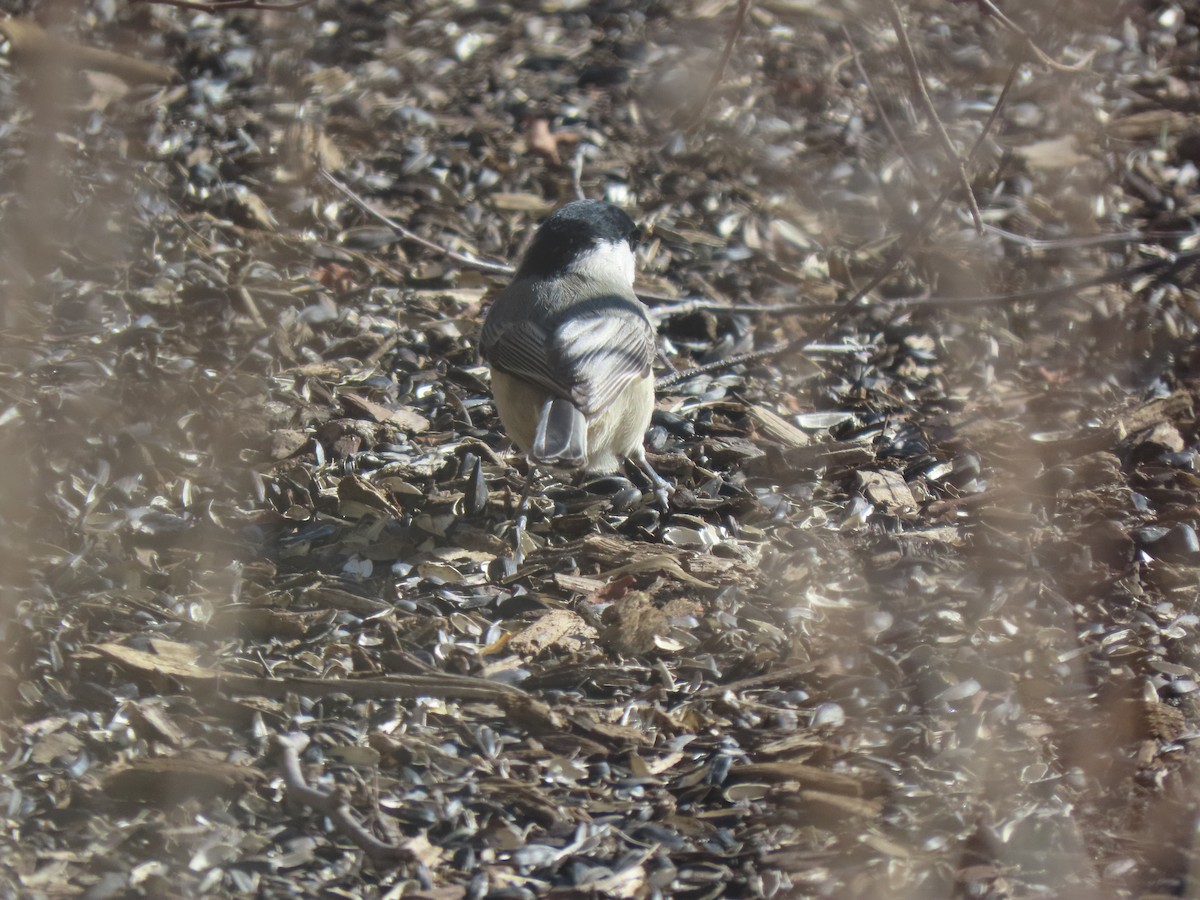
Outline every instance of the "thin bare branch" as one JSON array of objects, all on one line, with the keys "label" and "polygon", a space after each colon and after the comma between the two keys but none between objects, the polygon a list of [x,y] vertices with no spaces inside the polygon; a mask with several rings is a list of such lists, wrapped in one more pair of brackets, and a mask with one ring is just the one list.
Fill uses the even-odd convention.
[{"label": "thin bare branch", "polygon": [[697,312],[708,312],[716,314],[781,314],[820,315],[838,311],[844,305],[840,303],[830,304],[784,303],[768,304],[732,304],[715,302],[706,298],[690,298],[685,300],[673,302],[667,305],[653,307],[650,311],[651,321],[658,322],[678,316],[687,315]]},{"label": "thin bare branch", "polygon": [[135,0],[140,3],[163,5],[213,14],[219,12],[231,10],[269,11],[290,12],[313,4],[317,0],[287,0],[287,2],[269,2],[267,0],[199,0]]},{"label": "thin bare branch", "polygon": [[1168,258],[1156,259],[1134,266],[1110,270],[1083,281],[1053,285],[1002,294],[955,297],[933,297],[895,298],[886,302],[890,305],[901,305],[907,307],[960,307],[1002,305],[1024,302],[1043,302],[1077,294],[1084,291],[1110,284],[1119,283],[1138,276],[1154,274],[1162,277],[1200,263],[1200,250],[1193,250]]},{"label": "thin bare branch", "polygon": [[1045,252],[1068,249],[1079,249],[1091,247],[1124,244],[1147,240],[1151,238],[1182,238],[1188,233],[1149,234],[1137,231],[1133,231],[1051,239],[1043,239],[1019,234],[985,223],[985,230],[1003,240],[1034,251]]},{"label": "thin bare branch", "polygon": [[[842,307],[843,311],[850,309],[886,279],[922,236],[940,213],[941,209],[960,186],[957,179],[948,184],[917,223],[875,275],[862,287],[846,300]],[[1021,66],[1019,61],[1012,68],[994,107],[966,158],[965,165],[970,165],[985,141],[1011,91]]]},{"label": "thin bare branch", "polygon": [[[1085,280],[1051,285],[1006,293],[968,296],[927,296],[889,298],[880,305],[907,308],[996,306],[1027,302],[1044,302],[1075,295],[1084,291],[1145,275],[1156,275],[1162,277],[1200,263],[1200,250],[1192,250],[1167,258],[1154,259],[1134,266],[1110,270]],[[725,306],[697,301],[687,301],[687,305],[666,312],[689,312],[699,310],[765,315],[802,315],[841,310],[843,304],[815,306],[804,303]],[[677,372],[678,377],[666,376],[657,383],[662,386],[709,370],[708,366]],[[743,354],[748,358],[734,357],[711,364],[715,370],[754,359],[755,354]],[[764,355],[775,355],[787,346],[761,351]],[[1109,236],[1109,241],[1121,236]]]},{"label": "thin bare branch", "polygon": [[736,41],[742,29],[754,0],[739,0],[738,8],[717,68],[710,80],[691,127],[696,130],[703,121],[706,110],[720,83],[723,79]]},{"label": "thin bare branch", "polygon": [[782,354],[795,348],[803,342],[788,342],[771,348],[739,354],[708,364],[674,372],[656,379],[656,389],[662,389],[671,386],[695,376],[726,370],[737,365],[757,361]]},{"label": "thin bare branch", "polygon": [[843,25],[842,30],[844,39],[849,47],[855,67],[866,87],[882,123],[892,140],[897,150],[907,165],[915,180],[914,184],[927,200],[932,196],[925,184],[926,175],[917,166],[897,133],[871,78],[862,63],[861,56],[848,29]]},{"label": "thin bare branch", "polygon": [[363,198],[321,166],[320,173],[329,183],[350,200],[364,212],[392,229],[403,238],[442,255],[467,267],[497,275],[512,275],[515,270],[511,265],[483,260],[473,256],[456,252],[444,247],[413,232],[376,210]]},{"label": "thin bare branch", "polygon": [[904,26],[901,12],[895,0],[887,0],[886,7],[901,50],[901,55],[925,112],[932,124],[944,151],[957,171],[959,181],[978,233],[982,234],[982,220],[965,166],[947,132],[932,101]]},{"label": "thin bare branch", "polygon": [[1040,48],[1028,32],[1008,17],[990,0],[978,0],[981,7],[998,21],[1008,30],[1022,39],[1030,53],[1040,62],[1053,70],[1070,74],[1077,74],[1082,72],[1096,54],[1095,50],[1089,52],[1078,62],[1072,65],[1060,63]]},{"label": "thin bare branch", "polygon": [[409,857],[411,853],[403,847],[387,843],[374,836],[360,823],[351,809],[345,789],[340,786],[332,791],[319,790],[308,785],[303,775],[299,755],[309,742],[308,736],[300,734],[285,735],[273,735],[270,741],[270,748],[276,757],[286,788],[288,800],[310,808],[329,819],[334,828],[375,861],[392,863]]}]

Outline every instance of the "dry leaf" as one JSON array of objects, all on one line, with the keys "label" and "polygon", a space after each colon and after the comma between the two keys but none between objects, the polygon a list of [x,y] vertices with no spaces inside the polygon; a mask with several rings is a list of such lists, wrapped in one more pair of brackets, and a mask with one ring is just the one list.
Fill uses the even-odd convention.
[{"label": "dry leaf", "polygon": [[527,141],[529,150],[541,156],[550,162],[557,164],[561,162],[559,146],[572,146],[580,141],[578,135],[565,132],[552,133],[550,129],[549,121],[543,118],[530,120]]},{"label": "dry leaf", "polygon": [[310,277],[339,296],[345,295],[357,287],[357,281],[354,271],[335,262],[328,262],[313,270]]}]

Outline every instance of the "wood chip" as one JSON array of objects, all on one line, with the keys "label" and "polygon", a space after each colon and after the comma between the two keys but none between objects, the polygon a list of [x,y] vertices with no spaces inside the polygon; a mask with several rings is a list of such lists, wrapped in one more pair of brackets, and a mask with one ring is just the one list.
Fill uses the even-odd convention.
[{"label": "wood chip", "polygon": [[8,18],[0,20],[0,34],[10,43],[13,56],[21,61],[79,69],[89,69],[111,73],[130,83],[167,83],[177,79],[177,73],[170,67],[142,60],[106,49],[93,47],[64,39],[48,33],[37,24],[25,19]]},{"label": "wood chip", "polygon": [[361,518],[346,507],[351,503],[392,518],[399,518],[401,514],[399,510],[387,495],[376,486],[356,475],[347,475],[338,482],[337,493],[342,513],[352,518]]},{"label": "wood chip", "polygon": [[105,777],[103,784],[105,792],[115,799],[148,803],[175,804],[187,798],[235,797],[254,785],[266,780],[264,774],[257,769],[197,756],[172,757],[139,759],[127,767],[116,770]]},{"label": "wood chip", "polygon": [[864,496],[878,508],[889,515],[910,516],[916,511],[917,505],[911,490],[900,473],[888,470],[865,470],[856,473],[857,486]]},{"label": "wood chip", "polygon": [[811,441],[810,437],[804,432],[772,411],[760,405],[751,405],[748,409],[748,415],[762,434],[769,439],[780,443],[789,448],[798,448],[807,446]]},{"label": "wood chip", "polygon": [[625,572],[667,571],[667,563],[673,561],[678,566],[678,572],[669,572],[686,581],[690,577],[703,579],[698,586],[709,587],[708,578],[749,582],[757,580],[759,573],[737,560],[699,553],[682,548],[616,538],[608,535],[590,535],[570,547],[570,552],[615,568],[605,573],[609,579]]},{"label": "wood chip", "polygon": [[744,764],[732,767],[729,778],[740,781],[795,782],[807,788],[813,788],[842,795],[861,796],[864,792],[864,780],[854,776],[831,771],[825,768],[806,763],[783,760],[770,762]]},{"label": "wood chip", "polygon": [[577,614],[568,610],[550,610],[542,615],[532,624],[508,640],[508,649],[523,657],[533,657],[550,648],[565,652],[577,652],[583,649],[587,642],[596,638],[597,631]]},{"label": "wood chip", "polygon": [[348,415],[362,415],[377,423],[391,424],[408,433],[415,434],[427,431],[431,425],[427,418],[406,407],[389,407],[353,393],[342,393],[338,397]]},{"label": "wood chip", "polygon": [[643,655],[655,649],[657,637],[666,633],[668,627],[666,616],[656,607],[648,594],[640,591],[632,591],[614,603],[604,613],[605,628],[600,635],[601,641],[616,655],[630,657]]}]

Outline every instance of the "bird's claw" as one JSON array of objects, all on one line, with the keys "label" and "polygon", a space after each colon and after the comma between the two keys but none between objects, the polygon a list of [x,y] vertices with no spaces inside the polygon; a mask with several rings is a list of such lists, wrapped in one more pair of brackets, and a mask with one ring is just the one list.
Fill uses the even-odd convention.
[{"label": "bird's claw", "polygon": [[521,566],[524,561],[524,554],[523,545],[524,537],[527,521],[526,515],[522,513],[515,520],[512,534],[513,552],[513,559],[516,566]]}]

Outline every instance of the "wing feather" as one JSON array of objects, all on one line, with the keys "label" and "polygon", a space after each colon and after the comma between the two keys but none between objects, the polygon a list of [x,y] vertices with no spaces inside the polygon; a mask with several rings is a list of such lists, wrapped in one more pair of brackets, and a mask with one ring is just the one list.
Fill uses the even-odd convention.
[{"label": "wing feather", "polygon": [[506,324],[503,328],[486,329],[481,344],[483,354],[490,364],[511,375],[540,385],[553,395],[571,400],[569,390],[564,384],[562,377],[555,374],[552,357],[549,350],[550,336],[544,329],[532,321]]},{"label": "wing feather", "polygon": [[516,321],[510,316],[488,316],[481,338],[481,352],[491,365],[509,374],[540,385],[552,395],[571,400],[585,416],[592,416],[610,406],[631,382],[648,374],[655,355],[655,330],[639,301],[632,297],[612,293],[573,304],[555,316],[537,320],[533,317]]},{"label": "wing feather", "polygon": [[654,355],[654,331],[641,308],[620,304],[595,307],[570,317],[555,331],[551,343],[557,370],[568,373],[571,396],[585,415],[592,416],[610,406],[632,381],[648,374]]}]

